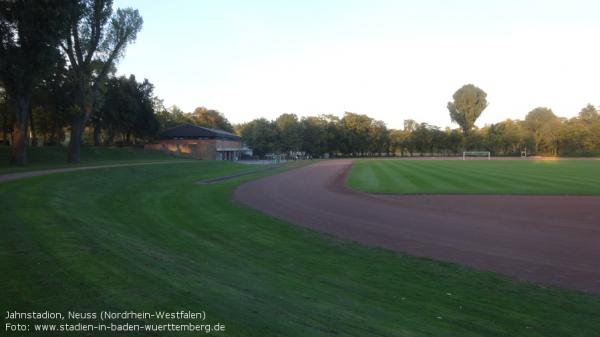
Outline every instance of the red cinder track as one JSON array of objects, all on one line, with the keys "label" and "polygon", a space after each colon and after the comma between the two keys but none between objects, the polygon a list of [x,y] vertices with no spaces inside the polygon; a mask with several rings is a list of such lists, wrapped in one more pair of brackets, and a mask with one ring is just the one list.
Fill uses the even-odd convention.
[{"label": "red cinder track", "polygon": [[341,238],[419,256],[457,263],[483,270],[501,273],[518,279],[551,284],[600,294],[600,197],[578,196],[492,196],[470,195],[375,195],[352,191],[345,186],[345,179],[352,164],[351,160],[330,160],[246,183],[236,188],[235,197],[237,201],[278,218]]}]

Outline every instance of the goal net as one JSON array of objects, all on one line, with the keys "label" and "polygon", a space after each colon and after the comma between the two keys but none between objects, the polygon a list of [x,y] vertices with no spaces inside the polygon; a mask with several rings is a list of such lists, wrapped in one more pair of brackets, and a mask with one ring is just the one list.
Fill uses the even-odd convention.
[{"label": "goal net", "polygon": [[489,151],[465,151],[464,153],[463,151],[463,155],[462,159],[465,160],[467,160],[467,158],[472,158],[470,157],[479,158],[487,158],[489,161],[491,158],[491,152]]}]

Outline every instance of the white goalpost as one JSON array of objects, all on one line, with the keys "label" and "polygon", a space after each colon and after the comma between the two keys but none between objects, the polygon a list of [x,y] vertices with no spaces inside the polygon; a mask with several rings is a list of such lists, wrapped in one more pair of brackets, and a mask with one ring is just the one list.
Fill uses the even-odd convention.
[{"label": "white goalpost", "polygon": [[521,158],[527,158],[527,150],[526,148],[522,150],[521,153]]},{"label": "white goalpost", "polygon": [[491,158],[491,152],[489,151],[465,151],[464,150],[462,159],[467,161],[467,157],[478,157],[482,158],[487,157],[488,160],[492,159]]}]

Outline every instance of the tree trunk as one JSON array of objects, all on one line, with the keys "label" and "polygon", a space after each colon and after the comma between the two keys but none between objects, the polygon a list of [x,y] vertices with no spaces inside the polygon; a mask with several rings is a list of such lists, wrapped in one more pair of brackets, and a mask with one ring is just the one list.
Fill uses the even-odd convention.
[{"label": "tree trunk", "polygon": [[114,143],[115,133],[113,129],[111,128],[109,128],[108,132],[108,136],[105,143],[107,145],[112,145]]},{"label": "tree trunk", "polygon": [[58,120],[57,114],[55,109],[54,117],[55,116],[52,122],[52,126],[51,127],[50,132],[45,143],[46,144],[51,144],[55,142],[58,143],[58,134],[57,130]]},{"label": "tree trunk", "polygon": [[8,131],[8,113],[6,110],[6,112],[3,119],[3,127],[2,125],[3,131],[3,144],[6,144],[8,139],[7,137]]},{"label": "tree trunk", "polygon": [[37,136],[35,128],[33,113],[34,112],[30,111],[28,112],[29,120],[29,125],[31,132],[31,146],[37,146]]},{"label": "tree trunk", "polygon": [[55,139],[58,144],[57,128],[55,123],[54,122],[50,132],[50,133],[46,142],[46,144],[50,143],[51,144],[55,142]]},{"label": "tree trunk", "polygon": [[93,131],[93,137],[94,145],[96,146],[100,146],[100,138],[101,128],[97,125],[95,125]]},{"label": "tree trunk", "polygon": [[21,96],[17,98],[17,109],[14,122],[12,135],[13,139],[12,144],[11,159],[11,163],[15,165],[27,165],[27,143],[28,123],[30,102],[30,98],[27,96]]},{"label": "tree trunk", "polygon": [[68,163],[79,163],[81,159],[80,157],[81,151],[81,147],[83,143],[82,138],[86,123],[92,113],[93,103],[89,102],[83,104],[83,115],[78,115],[73,117],[71,124],[71,136],[69,144],[68,159]]},{"label": "tree trunk", "polygon": [[82,139],[82,135],[85,123],[83,116],[73,117],[71,124],[70,138],[68,152],[68,163],[79,163],[81,159],[80,157],[81,151]]}]

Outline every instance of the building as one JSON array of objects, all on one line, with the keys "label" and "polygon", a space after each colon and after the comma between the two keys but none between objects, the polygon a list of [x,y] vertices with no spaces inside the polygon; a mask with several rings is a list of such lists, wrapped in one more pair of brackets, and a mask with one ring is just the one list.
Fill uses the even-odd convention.
[{"label": "building", "polygon": [[212,129],[189,124],[184,124],[166,130],[160,134],[160,138],[158,144],[149,144],[144,147],[149,149],[162,151],[174,155],[206,160],[238,160],[244,155],[252,155],[252,150],[245,146],[242,142],[240,137],[234,134],[220,130]]}]

